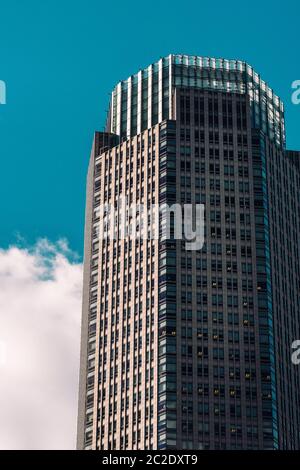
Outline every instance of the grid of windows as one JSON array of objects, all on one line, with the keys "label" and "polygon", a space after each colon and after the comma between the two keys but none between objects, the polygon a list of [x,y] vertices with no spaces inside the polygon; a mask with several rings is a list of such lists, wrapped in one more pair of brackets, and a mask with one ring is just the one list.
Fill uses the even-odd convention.
[{"label": "grid of windows", "polygon": [[157,149],[157,128],[134,138],[130,141],[113,147],[96,156],[94,164],[93,223],[90,277],[90,304],[86,406],[85,448],[109,449],[114,448],[151,448],[156,444],[153,432],[156,402],[156,372],[155,355],[157,302],[156,281],[158,269],[157,254],[157,240],[148,240],[127,238],[99,239],[96,231],[99,220],[99,204],[116,204],[118,196],[122,193],[131,203],[150,204],[157,202],[158,192],[156,172],[158,158]]},{"label": "grid of windows", "polygon": [[206,244],[200,252],[185,251],[185,242],[177,242],[177,274],[181,281],[177,286],[177,369],[178,375],[177,438],[167,435],[167,445],[179,448],[226,449],[257,448],[262,445],[260,387],[260,366],[258,354],[259,329],[255,317],[256,294],[253,287],[257,284],[256,272],[253,268],[255,257],[255,231],[253,211],[253,188],[251,184],[252,164],[249,104],[243,95],[199,91],[188,89],[177,89],[177,158],[177,193],[181,203],[205,203],[205,216]]}]

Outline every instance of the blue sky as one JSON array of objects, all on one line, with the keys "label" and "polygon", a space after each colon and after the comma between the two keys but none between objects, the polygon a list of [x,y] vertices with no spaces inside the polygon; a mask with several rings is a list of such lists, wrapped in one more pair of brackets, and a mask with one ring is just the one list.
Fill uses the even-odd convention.
[{"label": "blue sky", "polygon": [[250,62],[286,103],[288,148],[300,149],[300,107],[291,104],[291,83],[300,78],[299,43],[299,29],[300,7],[298,2],[292,0],[286,4],[272,1],[232,2],[156,2],[105,2],[98,0],[1,0],[0,5],[0,79],[7,83],[7,104],[0,107],[0,211],[1,217],[0,246],[5,247],[14,242],[19,234],[31,243],[41,236],[54,241],[65,236],[73,249],[82,255],[85,193],[85,179],[93,131],[103,127],[111,89],[117,82],[171,52],[242,59]]}]

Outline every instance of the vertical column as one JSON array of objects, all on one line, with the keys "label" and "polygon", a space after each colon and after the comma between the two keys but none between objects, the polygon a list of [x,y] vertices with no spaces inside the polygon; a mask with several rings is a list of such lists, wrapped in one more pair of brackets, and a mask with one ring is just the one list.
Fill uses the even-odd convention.
[{"label": "vertical column", "polygon": [[132,88],[132,79],[130,76],[127,81],[128,85],[127,92],[127,138],[130,138],[131,134],[131,113],[132,109],[131,106]]},{"label": "vertical column", "polygon": [[137,134],[140,134],[141,132],[142,112],[142,71],[139,71],[138,74],[138,85],[137,104]]},{"label": "vertical column", "polygon": [[116,131],[115,131],[117,135],[121,135],[121,95],[122,91],[121,84],[120,82],[117,86],[117,93],[116,97],[117,101],[116,106]]},{"label": "vertical column", "polygon": [[175,107],[173,104],[173,95],[172,91],[173,87],[173,56],[174,55],[170,54],[168,59],[169,61],[169,113],[168,118],[171,119],[175,119],[175,114],[173,110],[173,107],[175,111]]},{"label": "vertical column", "polygon": [[163,118],[163,59],[160,59],[159,61],[158,76],[158,122],[162,122]]},{"label": "vertical column", "polygon": [[148,127],[149,129],[152,125],[152,76],[153,72],[152,65],[150,65],[148,69]]}]

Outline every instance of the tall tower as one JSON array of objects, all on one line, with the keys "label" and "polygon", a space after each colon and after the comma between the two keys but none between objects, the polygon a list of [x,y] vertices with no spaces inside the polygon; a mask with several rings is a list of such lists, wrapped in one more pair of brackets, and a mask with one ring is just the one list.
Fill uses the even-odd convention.
[{"label": "tall tower", "polygon": [[[113,91],[105,132],[96,132],[88,172],[86,218],[81,359],[78,429],[78,449],[300,449],[300,370],[291,360],[291,345],[300,333],[300,244],[298,232],[300,227],[300,152],[286,151],[283,103],[246,62],[171,54],[118,84]],[[174,238],[174,226],[168,239],[143,239],[129,236],[111,239],[100,237],[96,229],[99,222],[99,206],[108,203],[115,205],[121,195],[130,202],[144,205],[203,204],[205,208],[205,244],[201,250],[187,250],[185,239]]]}]

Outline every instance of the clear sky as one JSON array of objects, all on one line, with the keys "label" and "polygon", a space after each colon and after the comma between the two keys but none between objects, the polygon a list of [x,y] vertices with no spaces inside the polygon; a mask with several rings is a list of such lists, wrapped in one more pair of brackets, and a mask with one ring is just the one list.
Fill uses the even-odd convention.
[{"label": "clear sky", "polygon": [[85,179],[93,131],[103,127],[111,89],[117,82],[169,53],[181,53],[240,59],[248,61],[276,91],[286,104],[288,148],[300,149],[300,106],[291,104],[291,83],[300,78],[299,28],[300,14],[299,1],[280,2],[255,0],[251,2],[231,1],[224,2],[178,1],[166,2],[154,0],[150,2],[135,1],[65,0],[0,0],[0,79],[5,81],[7,88],[7,104],[0,106],[0,212],[1,216],[0,247],[5,248],[21,236],[31,243],[41,236],[54,241],[62,237],[67,238],[72,249],[82,255],[85,188]]}]

